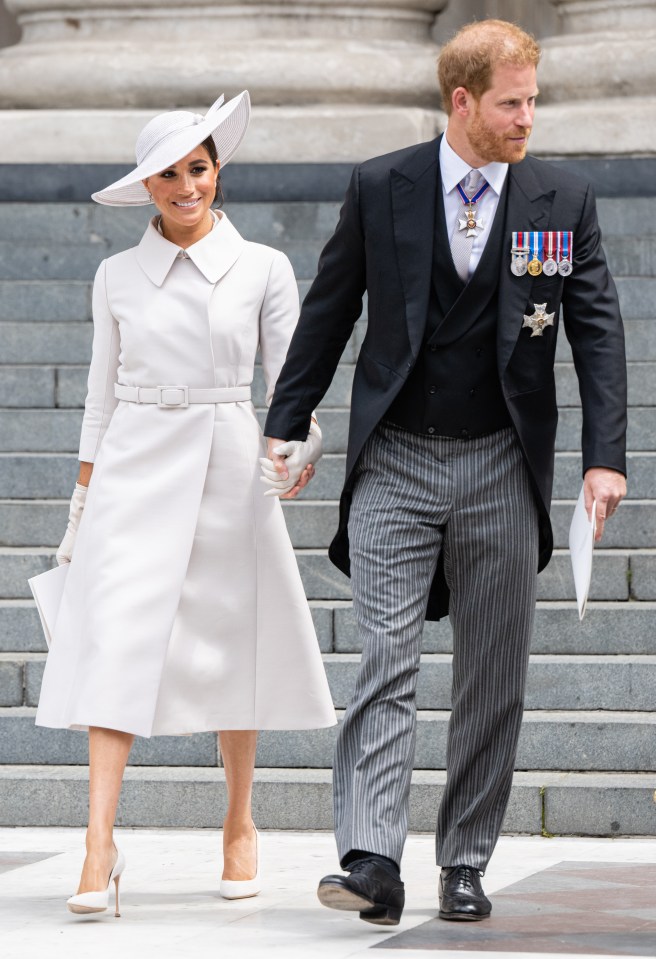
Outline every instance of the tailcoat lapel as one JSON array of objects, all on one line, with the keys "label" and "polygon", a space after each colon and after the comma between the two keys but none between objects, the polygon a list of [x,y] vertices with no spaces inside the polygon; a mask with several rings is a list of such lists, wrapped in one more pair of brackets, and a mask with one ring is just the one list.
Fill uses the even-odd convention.
[{"label": "tailcoat lapel", "polygon": [[511,235],[513,231],[538,231],[547,229],[554,196],[553,192],[545,193],[530,164],[524,161],[516,165],[511,165],[508,172],[508,198],[502,244],[501,274],[499,284],[499,317],[497,333],[497,356],[499,377],[503,377],[522,327],[524,313],[531,296],[531,290],[534,279],[529,273],[515,278],[510,269]]},{"label": "tailcoat lapel", "polygon": [[390,171],[390,177],[394,238],[406,309],[406,319],[411,350],[414,357],[418,355],[423,338],[428,310],[432,272],[433,245],[435,232],[436,189],[438,178],[438,139],[424,144]]}]

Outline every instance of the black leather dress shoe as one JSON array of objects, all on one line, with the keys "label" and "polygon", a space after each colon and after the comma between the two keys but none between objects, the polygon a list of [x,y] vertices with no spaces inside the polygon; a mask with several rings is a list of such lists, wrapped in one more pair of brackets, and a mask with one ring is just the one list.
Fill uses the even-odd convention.
[{"label": "black leather dress shoe", "polygon": [[448,920],[467,920],[472,921],[481,920],[489,916],[492,906],[482,889],[479,871],[472,867],[463,865],[454,867],[442,868],[439,881],[439,917]]},{"label": "black leather dress shoe", "polygon": [[359,859],[349,867],[350,875],[328,875],[320,881],[317,892],[318,898],[323,905],[334,909],[359,912],[360,918],[371,923],[385,925],[398,925],[405,902],[404,883],[390,872],[372,860]]}]

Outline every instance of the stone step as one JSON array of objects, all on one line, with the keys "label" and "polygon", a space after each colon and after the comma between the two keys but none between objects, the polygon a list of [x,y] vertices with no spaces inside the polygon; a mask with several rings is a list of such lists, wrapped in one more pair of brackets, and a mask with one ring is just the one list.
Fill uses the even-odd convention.
[{"label": "stone step", "polygon": [[[542,600],[537,603],[531,649],[534,654],[571,655],[652,655],[656,650],[654,638],[654,616],[656,604],[648,602],[589,602],[583,622],[579,620],[575,602]],[[323,648],[345,653],[360,653],[362,646],[352,605],[348,601],[334,605],[332,621],[332,646],[329,634],[323,636],[324,642]],[[423,635],[423,648],[425,652],[448,653],[452,651],[452,629],[448,619],[425,623]],[[43,648],[38,621],[28,621],[27,610],[20,616],[9,608],[6,621],[8,625],[7,641],[12,642],[13,635],[20,641],[22,636],[26,636],[25,649],[35,648],[27,643],[27,637],[36,637],[39,649]]]},{"label": "stone step", "polygon": [[[93,330],[88,308],[83,309],[84,315],[67,314],[65,309],[37,313],[33,316],[23,305],[16,311],[9,310],[12,298],[16,291],[12,291],[13,283],[4,284],[0,281],[0,336],[2,340],[2,351],[0,358],[3,364],[64,364],[69,365],[90,363]],[[366,330],[366,322],[358,323],[343,355],[344,362],[354,362]],[[49,290],[54,289],[52,302],[57,303],[57,284],[44,284],[43,296],[47,297]],[[644,360],[650,358],[645,351],[644,335],[640,343],[642,351],[637,358]],[[8,291],[9,304],[3,304],[4,291]],[[656,345],[653,353],[656,359]],[[7,316],[2,316],[3,309]]]},{"label": "stone step", "polygon": [[[0,366],[0,408],[83,408],[87,390],[88,366]],[[630,406],[656,406],[656,363],[632,361],[628,365],[628,401]],[[327,393],[322,402],[322,408],[343,407],[350,405],[351,385],[355,368],[353,364],[342,362],[338,368]],[[555,367],[558,399],[560,408],[580,406],[577,377],[572,363],[559,363]],[[257,407],[265,407],[266,388],[262,368],[258,365],[255,370],[252,388],[253,401]]]},{"label": "stone step", "polygon": [[0,323],[71,323],[91,320],[91,283],[86,281],[59,280],[55,282],[44,280],[0,280]]},{"label": "stone step", "polygon": [[[608,655],[548,655],[532,654],[529,670],[525,704],[527,710],[616,710],[649,711],[654,705],[653,691],[656,686],[656,655],[638,656]],[[0,653],[0,707],[37,706],[46,658],[44,653]],[[451,654],[424,653],[422,657],[417,689],[416,706],[423,710],[447,710],[451,708]],[[359,654],[333,653],[324,655],[324,663],[335,707],[344,710],[353,696],[360,659]]]},{"label": "stone step", "polygon": [[[88,364],[91,354],[92,324],[84,318],[67,320],[52,313],[50,323],[35,319],[33,323],[21,318],[6,320],[0,327],[0,334],[2,338],[2,351],[0,358],[3,364],[11,365],[58,364]],[[656,321],[648,319],[625,320],[626,350],[628,362],[656,362]],[[342,356],[342,363],[354,363],[367,330],[366,321],[362,320],[357,324]],[[556,356],[557,362],[571,362],[572,354],[565,335],[559,335]],[[2,283],[0,283],[0,313],[3,309],[2,300]]]},{"label": "stone step", "polygon": [[[79,242],[81,234],[90,239],[95,235],[118,243],[128,244],[134,236],[139,238],[152,214],[152,208],[109,208],[93,203],[89,198],[89,202],[43,202],[39,203],[1,202],[0,215],[3,228],[27,241],[54,240],[66,242]],[[229,200],[225,210],[238,229],[251,238],[259,233],[258,242],[272,243],[278,238],[303,239],[309,236],[330,235],[337,221],[341,200],[235,202]],[[653,235],[656,221],[656,197],[611,197],[599,196],[597,200],[597,209],[605,240],[611,236]]]},{"label": "stone step", "polygon": [[[6,500],[0,499],[0,546],[58,546],[66,526],[69,506],[68,500],[57,502],[12,499]],[[287,526],[294,546],[300,548],[327,548],[332,540],[338,525],[338,503],[334,501],[315,501],[305,499],[283,503]],[[604,547],[630,549],[652,547],[656,542],[656,488],[653,499],[645,500],[627,500],[622,506],[621,514],[606,526],[603,542]],[[573,501],[554,501],[551,512],[555,545],[561,548],[568,548],[569,529],[575,505]]]},{"label": "stone step", "polygon": [[[656,772],[656,751],[654,747],[656,712],[540,710],[525,712],[515,768],[522,770],[542,769],[580,771],[586,770],[644,772]],[[83,764],[87,762],[87,737],[75,731],[42,728],[34,725],[35,708],[27,707],[0,708],[0,764]],[[264,731],[259,734],[257,766],[290,768],[331,768],[337,727],[327,729],[294,731]],[[131,758],[134,765],[216,765],[216,738],[212,732],[184,737],[155,737],[149,740],[138,739]],[[450,712],[443,710],[419,710],[414,769],[445,769],[447,732]]]},{"label": "stone step", "polygon": [[[516,773],[503,826],[504,833],[598,836],[653,835],[653,776],[639,773],[570,773],[540,771]],[[187,767],[127,767],[118,809],[117,826],[126,827],[218,828],[227,806],[224,770],[217,768]],[[23,765],[0,767],[0,826],[86,826],[88,811],[88,772],[85,766],[44,766]],[[253,817],[260,829],[333,829],[331,770],[259,768],[254,774]],[[410,794],[409,828],[413,831],[434,831],[436,811],[443,794],[446,776],[442,770],[413,772]]]},{"label": "stone step", "polygon": [[[7,278],[0,274],[0,322],[48,321],[78,321],[90,319],[91,313],[91,283],[96,267],[103,255],[96,252],[93,269],[89,270],[87,279],[60,277],[41,279],[35,278],[39,275]],[[651,276],[617,276],[616,281],[622,314],[625,320],[647,319],[653,321],[655,314],[656,277]],[[299,291],[301,298],[305,296],[315,272],[314,266],[307,272],[298,273]],[[24,270],[29,271],[29,254],[25,252],[21,255],[27,261]]]},{"label": "stone step", "polygon": [[[596,549],[589,598],[602,601],[613,600],[625,600],[629,598],[629,573],[630,569],[631,597],[642,600],[656,599],[656,578],[654,572],[656,557],[651,550],[632,551]],[[307,597],[314,599],[351,599],[349,580],[331,564],[324,550],[296,550],[299,567]],[[575,598],[569,551],[556,549],[548,566],[538,577],[538,598],[545,600],[570,600]],[[22,592],[0,592],[6,599],[25,595],[21,579],[23,570],[15,560],[10,565],[6,579],[1,573],[5,567],[2,554],[9,551],[0,550],[0,582],[7,582],[6,588]],[[47,568],[47,560],[34,550],[33,557],[24,556],[25,569]]]},{"label": "stone step", "polygon": [[[287,526],[294,546],[301,549],[327,548],[332,540],[338,525],[338,503],[334,501],[316,502],[300,501],[283,503]],[[622,514],[608,524],[604,533],[603,545],[606,549],[615,548],[632,549],[653,547],[656,542],[656,501],[650,500],[628,501],[622,504]],[[568,548],[569,529],[576,501],[553,502],[551,513],[556,548]],[[15,516],[13,504],[4,505],[0,500],[0,518],[5,519],[5,527],[15,540],[3,545],[45,545],[45,540],[21,543],[21,528],[12,527],[10,516]],[[67,514],[67,503],[65,515],[61,514],[52,531],[58,544]],[[35,518],[32,523],[33,539],[38,540],[40,528],[34,513],[30,513]]]},{"label": "stone step", "polygon": [[[0,365],[0,408],[26,409],[41,408],[78,409],[84,407],[87,390],[88,366]],[[339,366],[322,404],[323,407],[344,407],[349,405],[354,365],[344,363]],[[256,365],[252,386],[252,399],[255,405],[262,408],[266,406],[266,387],[262,366]],[[641,405],[650,405],[646,397],[650,395],[651,385],[648,373],[640,379],[644,389],[635,394]],[[654,364],[654,386],[653,390],[656,406],[656,364]]]},{"label": "stone step", "polygon": [[[31,244],[0,241],[0,281],[31,281],[58,280],[92,281],[100,261],[139,241],[140,233],[128,238],[125,243],[96,236],[85,243],[79,236],[76,241],[54,241],[46,244],[43,237]],[[612,236],[605,239],[604,245],[610,270],[617,281],[628,278],[652,278],[656,272],[656,237],[652,236]],[[315,275],[320,254],[329,234],[295,239],[285,237],[266,240],[257,233],[259,242],[266,242],[281,250],[289,257],[298,280],[311,280]],[[632,308],[622,292],[622,306]],[[3,219],[0,210],[0,227]]]},{"label": "stone step", "polygon": [[604,236],[603,243],[609,267],[614,278],[635,277],[653,277],[656,272],[656,238],[652,235],[617,235],[613,236]]},{"label": "stone step", "polygon": [[[656,579],[653,575],[656,561],[656,550],[629,550],[596,548],[589,599],[604,601],[620,601],[629,599],[629,579],[632,598],[649,600],[656,599]],[[30,597],[27,579],[55,565],[54,548],[1,547],[0,552],[0,599],[17,599]],[[296,549],[296,555],[307,598],[314,600],[349,600],[351,596],[349,579],[332,565],[324,549]],[[538,577],[538,598],[546,600],[571,600],[575,598],[569,550],[556,550],[548,566]]]},{"label": "stone step", "polygon": [[[94,236],[118,246],[124,246],[139,239],[153,211],[149,208],[108,208],[89,202],[58,202],[46,203],[3,202],[0,206],[0,222],[6,235],[20,236],[23,241],[37,243],[41,241],[80,242],[82,237],[91,241]],[[338,219],[341,201],[228,202],[225,209],[231,220],[244,235],[264,243],[274,243],[278,240],[330,236]],[[652,236],[656,231],[656,197],[597,197],[597,209],[605,241],[616,236]]]},{"label": "stone step", "polygon": [[597,207],[600,223],[603,233],[603,243],[611,236],[645,236],[651,234],[651,226],[645,226],[647,220],[656,223],[652,218],[656,216],[656,197],[643,198],[633,197],[597,197]]},{"label": "stone step", "polygon": [[[0,498],[69,499],[78,470],[78,462],[76,453],[0,453]],[[312,483],[301,495],[302,501],[338,500],[343,485],[345,466],[345,454],[324,454]],[[627,453],[629,480],[627,495],[629,499],[648,499],[656,497],[656,452],[641,451]],[[561,452],[556,454],[553,496],[556,500],[577,497],[581,483],[581,459],[579,453]]]},{"label": "stone step", "polygon": [[[17,410],[0,410],[0,452],[75,452],[78,448],[82,415],[81,410],[23,409]],[[633,451],[653,451],[656,447],[656,407],[632,407],[629,411],[627,446]],[[320,408],[324,447],[326,453],[343,453],[346,449],[349,419],[349,409]],[[581,429],[581,410],[567,407],[560,412],[556,444],[557,451],[574,451],[580,447]],[[259,409],[258,416],[262,427],[266,418],[266,410]]]},{"label": "stone step", "polygon": [[[655,652],[654,629],[656,602],[605,602],[589,601],[583,622],[579,621],[575,603],[571,601],[540,601],[537,605],[532,646],[534,654],[571,655],[650,655]],[[34,603],[30,599],[0,600],[0,653],[39,653],[47,650]],[[362,648],[351,603],[347,601],[313,600],[310,604],[321,652],[360,653]],[[449,653],[452,649],[452,631],[448,618],[437,622],[425,623],[423,635],[423,650],[428,653]]]},{"label": "stone step", "polygon": [[[85,241],[79,236],[76,241],[60,241],[44,242],[43,236],[33,243],[0,241],[0,281],[31,281],[57,280],[92,281],[100,261],[139,241],[140,233],[121,242],[95,235]],[[613,236],[604,241],[609,267],[617,281],[627,278],[652,278],[656,272],[656,236]],[[284,237],[268,242],[288,255],[298,280],[311,280],[315,275],[320,254],[329,235],[293,239]],[[622,305],[629,309],[634,301],[626,301],[622,292]],[[0,210],[0,226],[3,220]],[[259,242],[261,234],[257,233]]]},{"label": "stone step", "polygon": [[[87,242],[65,243],[54,242],[50,243],[18,244],[8,241],[0,241],[0,280],[5,281],[92,281],[101,261],[140,240],[137,235],[126,244],[110,244],[98,237]],[[325,242],[324,238],[316,239],[310,237],[306,239],[280,241],[274,245],[288,256],[298,280],[311,280],[316,273],[318,259]],[[642,258],[648,263],[648,255],[645,251]]]},{"label": "stone step", "polygon": [[[28,204],[1,204],[0,209],[0,231],[2,235],[20,237],[20,242],[0,241],[0,275],[5,279],[92,278],[100,260],[139,242],[148,217],[143,211],[125,211],[129,216],[117,218],[115,211],[94,210],[91,205],[43,204],[30,209]],[[229,204],[229,215],[244,237],[283,249],[290,258],[299,277],[314,277],[320,252],[333,231],[338,218],[339,203],[304,203],[282,204],[255,203],[251,204]],[[600,212],[605,248],[611,270],[615,276],[653,276],[656,271],[656,236],[644,232],[644,223],[630,234],[622,224],[620,232],[610,232],[604,227],[603,211]],[[33,222],[36,209],[41,213],[41,224]],[[613,228],[619,227],[617,215],[612,215]]]},{"label": "stone step", "polygon": [[[89,201],[88,203],[16,203],[4,202],[0,204],[0,227],[3,235],[20,237],[21,243],[36,245],[56,242],[64,245],[90,243],[101,243],[115,250],[125,249],[139,241],[153,212],[153,208],[107,208]],[[297,202],[260,202],[246,203],[230,202],[225,209],[231,221],[247,239],[280,247],[285,243],[312,240],[321,241],[331,235],[337,222],[341,203],[321,201]]]}]

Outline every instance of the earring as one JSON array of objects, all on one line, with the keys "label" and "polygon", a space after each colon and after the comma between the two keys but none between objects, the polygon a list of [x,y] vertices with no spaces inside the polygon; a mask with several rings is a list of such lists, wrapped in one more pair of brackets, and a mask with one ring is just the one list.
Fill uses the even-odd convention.
[{"label": "earring", "polygon": [[150,202],[153,202],[153,197],[151,192],[149,191],[148,190],[148,194]]}]

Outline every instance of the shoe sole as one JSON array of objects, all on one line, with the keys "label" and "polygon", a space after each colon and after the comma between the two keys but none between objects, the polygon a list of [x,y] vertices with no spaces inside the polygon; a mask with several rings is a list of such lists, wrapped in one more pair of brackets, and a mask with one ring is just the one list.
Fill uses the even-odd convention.
[{"label": "shoe sole", "polygon": [[480,921],[490,917],[490,913],[479,915],[463,913],[446,913],[441,910],[439,912],[439,918],[444,920],[453,921]]},{"label": "shoe sole", "polygon": [[392,909],[388,907],[380,907],[373,910],[359,913],[359,918],[373,924],[387,926],[395,926],[399,924],[402,910],[396,909]]},{"label": "shoe sole", "polygon": [[338,885],[324,884],[318,887],[317,894],[319,901],[326,907],[342,911],[355,911],[359,913],[359,918],[372,924],[393,926],[399,924],[402,910],[378,904],[367,898]]},{"label": "shoe sole", "polygon": [[376,904],[367,898],[359,895],[341,886],[325,883],[318,886],[317,895],[321,904],[329,908],[345,911],[355,911],[360,912],[366,910],[377,908]]},{"label": "shoe sole", "polygon": [[108,907],[92,907],[73,904],[67,904],[67,907],[70,912],[76,914],[94,914],[108,911]]}]

